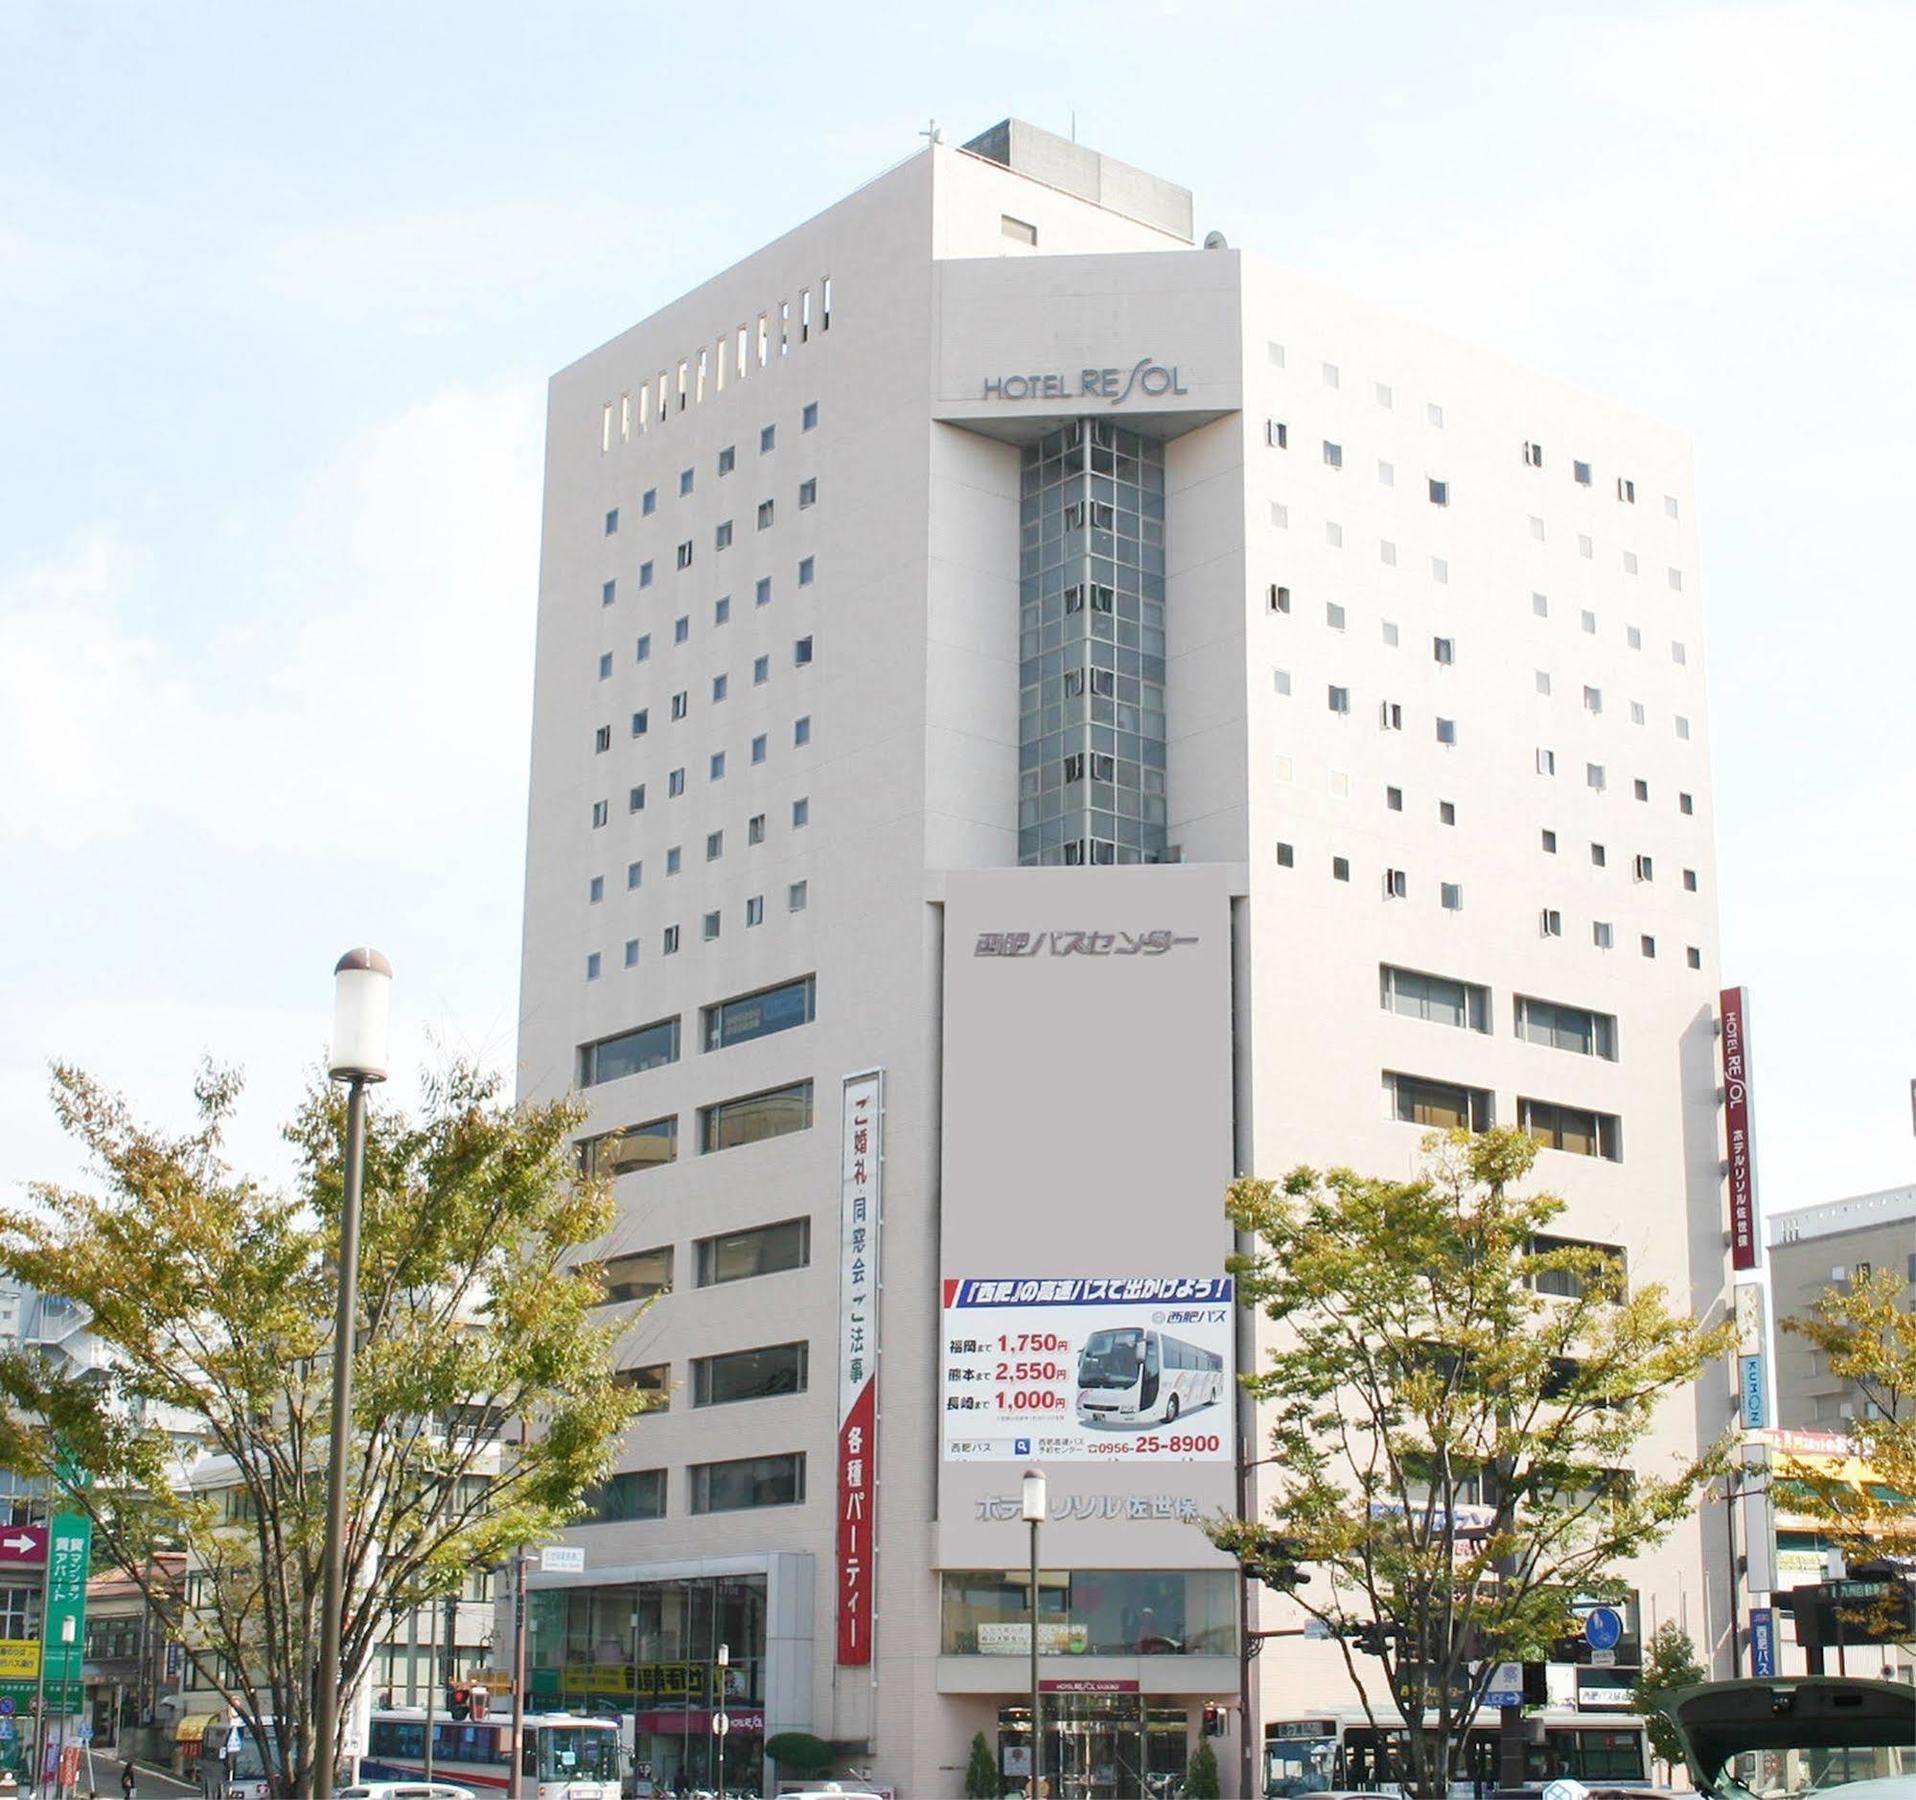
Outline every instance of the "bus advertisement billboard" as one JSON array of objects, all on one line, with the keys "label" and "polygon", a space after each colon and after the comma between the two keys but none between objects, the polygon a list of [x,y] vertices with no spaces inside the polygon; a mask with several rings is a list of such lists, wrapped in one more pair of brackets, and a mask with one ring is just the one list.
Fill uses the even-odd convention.
[{"label": "bus advertisement billboard", "polygon": [[1125,1465],[1147,1462],[1228,1462],[1232,1456],[1234,1301],[1229,1277],[1168,1275],[1141,1277],[1008,1277],[947,1279],[944,1284],[941,1387],[944,1457],[951,1462],[1078,1461]]}]

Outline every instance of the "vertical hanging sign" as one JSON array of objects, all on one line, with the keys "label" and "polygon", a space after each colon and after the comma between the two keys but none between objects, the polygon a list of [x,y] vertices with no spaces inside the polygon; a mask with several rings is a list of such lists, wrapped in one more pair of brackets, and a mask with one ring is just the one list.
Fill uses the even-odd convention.
[{"label": "vertical hanging sign", "polygon": [[1747,1037],[1747,988],[1726,988],[1720,992],[1721,1056],[1724,1089],[1732,1264],[1737,1271],[1753,1269],[1758,1265],[1758,1227],[1754,1169],[1749,1055]]},{"label": "vertical hanging sign", "polygon": [[882,1073],[874,1071],[846,1078],[843,1087],[841,1178],[836,1560],[837,1570],[837,1664],[869,1665],[872,1653],[875,1522],[877,1323],[880,1213],[882,1202]]}]

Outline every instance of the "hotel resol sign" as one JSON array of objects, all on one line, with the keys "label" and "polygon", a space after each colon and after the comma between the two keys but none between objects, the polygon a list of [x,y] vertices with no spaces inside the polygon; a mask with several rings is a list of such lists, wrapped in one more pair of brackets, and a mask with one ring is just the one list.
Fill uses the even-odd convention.
[{"label": "hotel resol sign", "polygon": [[1177,365],[1165,365],[1145,356],[1130,367],[1083,367],[1075,371],[1005,374],[984,379],[982,397],[988,400],[1103,398],[1113,406],[1120,405],[1135,392],[1148,397],[1179,396],[1188,394]]}]

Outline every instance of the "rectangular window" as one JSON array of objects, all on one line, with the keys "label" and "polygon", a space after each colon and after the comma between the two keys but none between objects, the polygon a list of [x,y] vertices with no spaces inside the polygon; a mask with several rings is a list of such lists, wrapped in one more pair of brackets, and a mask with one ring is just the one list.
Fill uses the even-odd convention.
[{"label": "rectangular window", "polygon": [[1527,441],[1523,448],[1523,457],[1526,465],[1535,468],[1544,467],[1544,455],[1541,445]]},{"label": "rectangular window", "polygon": [[643,869],[643,861],[634,861],[627,864],[626,877],[626,886],[628,890],[636,890],[642,885]]},{"label": "rectangular window", "polygon": [[1324,463],[1333,468],[1341,469],[1343,465],[1343,454],[1341,445],[1325,440],[1322,445],[1322,455]]},{"label": "rectangular window", "polygon": [[1281,696],[1289,696],[1292,692],[1292,679],[1289,671],[1281,669],[1274,669],[1273,674],[1275,692]]},{"label": "rectangular window", "polygon": [[640,709],[631,714],[630,735],[635,738],[645,735],[649,728],[649,709]]},{"label": "rectangular window", "polygon": [[722,929],[722,911],[714,910],[704,914],[702,918],[702,941],[714,941],[720,937]]},{"label": "rectangular window", "polygon": [[1401,788],[1394,786],[1386,786],[1386,803],[1389,810],[1401,812],[1403,808],[1403,794]]},{"label": "rectangular window", "polygon": [[[1530,1239],[1526,1249],[1527,1256],[1545,1256],[1560,1252],[1573,1251],[1597,1253],[1616,1266],[1620,1278],[1626,1273],[1626,1254],[1622,1247],[1582,1240],[1539,1235]],[[1585,1292],[1586,1278],[1575,1269],[1555,1269],[1528,1277],[1526,1283],[1533,1291],[1565,1298],[1578,1298]]]},{"label": "rectangular window", "polygon": [[610,725],[597,727],[595,731],[594,742],[595,753],[602,753],[609,751],[611,739],[611,730]]},{"label": "rectangular window", "polygon": [[1454,663],[1454,640],[1447,637],[1434,637],[1433,642],[1433,657],[1436,662],[1443,665],[1450,665]]},{"label": "rectangular window", "polygon": [[1640,952],[1645,958],[1654,959],[1657,953],[1655,937],[1645,934],[1640,937]]},{"label": "rectangular window", "polygon": [[685,791],[685,769],[681,767],[668,771],[668,798],[682,797]]},{"label": "rectangular window", "polygon": [[624,1254],[607,1260],[601,1266],[601,1278],[604,1285],[603,1303],[615,1303],[646,1299],[672,1290],[673,1249],[667,1246]]},{"label": "rectangular window", "polygon": [[680,927],[675,924],[664,928],[662,935],[662,954],[671,955],[678,953],[680,945]]},{"label": "rectangular window", "polygon": [[1607,865],[1607,852],[1604,845],[1593,841],[1590,846],[1590,859],[1593,866],[1601,868]]},{"label": "rectangular window", "polygon": [[756,514],[756,528],[761,531],[772,526],[775,520],[775,503],[771,498],[758,503]]},{"label": "rectangular window", "polygon": [[750,741],[749,752],[751,764],[757,765],[765,762],[767,753],[767,738],[765,734],[757,734]]},{"label": "rectangular window", "polygon": [[[1694,971],[1702,968],[1700,947],[1691,946],[1686,948],[1686,958],[1687,966]],[[1912,1274],[1912,1280],[1916,1280],[1916,1274]]]},{"label": "rectangular window", "polygon": [[1603,707],[1601,690],[1586,684],[1583,689],[1583,702],[1585,709],[1593,714],[1601,714]]},{"label": "rectangular window", "polygon": [[814,661],[814,638],[809,636],[795,640],[793,658],[795,666],[802,667],[808,666]]},{"label": "rectangular window", "polygon": [[748,929],[762,925],[764,917],[764,903],[762,895],[748,896],[745,905],[745,924]]},{"label": "rectangular window", "polygon": [[680,1051],[680,1019],[676,1016],[580,1046],[578,1086],[589,1087],[678,1061]]},{"label": "rectangular window", "polygon": [[594,875],[589,879],[588,890],[588,902],[594,904],[602,902],[604,895],[604,877],[600,875]]},{"label": "rectangular window", "polygon": [[672,695],[670,705],[671,717],[673,721],[681,721],[687,717],[689,706],[689,691],[681,690]]},{"label": "rectangular window", "polygon": [[1332,857],[1332,871],[1333,879],[1343,882],[1348,882],[1350,878],[1350,864],[1348,858],[1338,855]]},{"label": "rectangular window", "polygon": [[801,510],[808,509],[815,505],[817,497],[817,480],[814,476],[800,483],[796,502]]},{"label": "rectangular window", "polygon": [[818,401],[804,403],[801,412],[801,432],[808,432],[816,428],[819,422],[820,410]]},{"label": "rectangular window", "polygon": [[693,492],[695,480],[695,471],[691,467],[681,471],[678,481],[678,492],[681,498]]},{"label": "rectangular window", "polygon": [[1519,1125],[1545,1147],[1615,1161],[1621,1160],[1620,1120],[1614,1115],[1519,1096],[1517,1104]]},{"label": "rectangular window", "polygon": [[1284,422],[1269,418],[1266,425],[1266,440],[1269,447],[1283,449],[1288,447],[1288,429]]},{"label": "rectangular window", "polygon": [[1635,778],[1633,782],[1633,794],[1635,799],[1640,802],[1647,802],[1649,798],[1649,788],[1648,781],[1643,778]]},{"label": "rectangular window", "polygon": [[734,472],[736,465],[736,446],[725,446],[717,454],[717,474],[722,477]]},{"label": "rectangular window", "polygon": [[602,828],[608,823],[609,813],[609,803],[604,800],[594,801],[591,810],[591,822],[593,829]]},{"label": "rectangular window", "polygon": [[1407,897],[1407,873],[1400,869],[1386,869],[1383,878],[1383,890],[1385,899],[1399,899]]},{"label": "rectangular window", "polygon": [[717,860],[723,855],[723,830],[707,833],[705,852],[707,862]]},{"label": "rectangular window", "polygon": [[1288,842],[1277,842],[1275,846],[1276,862],[1279,867],[1289,868],[1294,866],[1294,847]]},{"label": "rectangular window", "polygon": [[[1560,910],[1545,908],[1540,913],[1540,934],[1546,937],[1562,937],[1562,923]],[[1547,848],[1554,850],[1554,841]]]},{"label": "rectangular window", "polygon": [[815,1015],[815,977],[808,976],[703,1008],[703,1046],[706,1052],[725,1048],[813,1022]]},{"label": "rectangular window", "polygon": [[628,811],[633,814],[644,810],[646,802],[646,788],[644,783],[636,785],[629,790],[628,797]]},{"label": "rectangular window", "polygon": [[721,552],[730,547],[734,540],[734,523],[730,519],[719,523],[715,529],[715,552]]},{"label": "rectangular window", "polygon": [[639,635],[635,642],[635,661],[642,663],[650,660],[651,642],[650,633]]},{"label": "rectangular window", "polygon": [[[581,1171],[589,1175],[616,1177],[647,1170],[676,1161],[677,1121],[676,1115],[579,1140],[578,1148]],[[669,1255],[667,1251],[667,1266],[669,1282]]]},{"label": "rectangular window", "polygon": [[1328,688],[1328,707],[1333,713],[1348,714],[1350,710],[1349,688],[1333,685]]},{"label": "rectangular window", "polygon": [[1439,800],[1439,815],[1440,823],[1446,826],[1454,826],[1456,822],[1456,812],[1454,803],[1447,800]]},{"label": "rectangular window", "polygon": [[1389,1072],[1383,1078],[1391,1116],[1398,1121],[1439,1129],[1461,1128],[1476,1131],[1487,1130],[1492,1118],[1492,1098],[1489,1091],[1458,1084]]},{"label": "rectangular window", "polygon": [[1001,235],[1014,242],[1029,246],[1036,246],[1038,239],[1037,227],[1033,224],[1016,218],[1005,213],[1001,218]]},{"label": "rectangular window", "polygon": [[1592,484],[1592,464],[1582,461],[1573,461],[1573,477],[1577,484],[1587,486]]},{"label": "rectangular window", "polygon": [[1605,921],[1593,921],[1593,942],[1596,947],[1607,950],[1613,947],[1614,937],[1612,923]]},{"label": "rectangular window", "polygon": [[798,585],[802,587],[812,585],[815,578],[815,558],[807,556],[799,561],[797,572]]},{"label": "rectangular window", "polygon": [[604,535],[609,536],[616,534],[618,530],[619,520],[619,513],[617,507],[607,511],[604,516]]},{"label": "rectangular window", "polygon": [[1679,792],[1679,812],[1684,815],[1694,815],[1694,805],[1693,796],[1686,792]]},{"label": "rectangular window", "polygon": [[605,652],[600,655],[598,661],[598,678],[602,680],[609,679],[613,672],[614,664],[613,652]]},{"label": "rectangular window", "polygon": [[694,1407],[704,1407],[805,1392],[808,1385],[809,1344],[802,1341],[693,1359],[691,1366]]},{"label": "rectangular window", "polygon": [[723,702],[727,697],[729,686],[729,677],[723,673],[713,678],[711,697],[714,703]]},{"label": "rectangular window", "polygon": [[806,1267],[810,1260],[811,1219],[797,1218],[766,1226],[736,1231],[698,1240],[695,1245],[697,1285],[705,1287]]},{"label": "rectangular window", "polygon": [[1338,366],[1325,361],[1321,366],[1323,385],[1329,388],[1336,389],[1341,386],[1341,378]]},{"label": "rectangular window", "polygon": [[626,939],[623,946],[623,967],[632,968],[638,965],[640,952],[639,939]]},{"label": "rectangular window", "polygon": [[1633,869],[1634,879],[1640,882],[1651,882],[1654,878],[1652,857],[1645,854],[1637,854],[1633,860]]},{"label": "rectangular window", "polygon": [[802,1503],[806,1496],[804,1453],[787,1453],[730,1461],[691,1465],[688,1469],[689,1509],[695,1515]]},{"label": "rectangular window", "polygon": [[723,779],[726,771],[726,755],[723,751],[710,754],[708,765],[708,778],[715,782]]},{"label": "rectangular window", "polygon": [[600,952],[595,951],[588,954],[586,961],[586,979],[591,982],[600,978],[602,967],[602,956]]},{"label": "rectangular window", "polygon": [[803,796],[793,800],[791,810],[791,824],[793,829],[802,829],[809,825],[809,796]]},{"label": "rectangular window", "polygon": [[1619,500],[1634,505],[1636,497],[1634,480],[1619,477],[1617,483],[1617,495]]},{"label": "rectangular window", "polygon": [[1269,586],[1267,605],[1271,612],[1288,614],[1291,610],[1291,592],[1289,587],[1273,583]]},{"label": "rectangular window", "polygon": [[1388,487],[1394,487],[1394,465],[1387,461],[1379,460],[1377,467],[1377,476],[1379,484]]},{"label": "rectangular window", "polygon": [[1685,891],[1695,893],[1698,889],[1697,872],[1693,869],[1685,868],[1682,873],[1682,884]]},{"label": "rectangular window", "polygon": [[602,585],[602,605],[610,605],[614,603],[616,598],[616,580],[607,580]]},{"label": "rectangular window", "polygon": [[[588,1512],[574,1523],[585,1525],[653,1520],[666,1518],[667,1471],[662,1469],[620,1472],[585,1490],[581,1498]],[[460,1728],[439,1726],[441,1757],[457,1756],[457,1748],[443,1741],[446,1733]]]},{"label": "rectangular window", "polygon": [[1486,1033],[1490,1032],[1488,987],[1385,964],[1380,966],[1381,1003],[1384,1009],[1407,1017]]},{"label": "rectangular window", "polygon": [[1326,603],[1326,623],[1332,629],[1341,631],[1346,628],[1346,610],[1340,603]]},{"label": "rectangular window", "polygon": [[693,541],[688,539],[678,545],[676,555],[676,565],[678,569],[683,570],[691,566],[693,559]]},{"label": "rectangular window", "polygon": [[1463,903],[1461,884],[1451,883],[1440,883],[1440,905],[1444,910],[1461,911]]},{"label": "rectangular window", "polygon": [[1590,789],[1601,792],[1606,790],[1606,776],[1604,766],[1591,763],[1586,765],[1586,784]]},{"label": "rectangular window", "polygon": [[681,644],[689,641],[689,615],[680,615],[674,622],[674,644]]},{"label": "rectangular window", "polygon": [[797,881],[788,886],[788,912],[797,913],[806,910],[808,906],[808,881]]},{"label": "rectangular window", "polygon": [[1616,1017],[1589,1009],[1519,994],[1514,997],[1515,1034],[1522,1040],[1543,1046],[1612,1061],[1616,1060]]},{"label": "rectangular window", "polygon": [[767,425],[761,428],[759,443],[759,450],[761,454],[771,453],[776,447],[776,425]]},{"label": "rectangular window", "polygon": [[1553,854],[1557,853],[1557,835],[1553,829],[1547,828],[1542,828],[1540,834],[1541,849],[1546,853]]},{"label": "rectangular window", "polygon": [[1431,504],[1442,507],[1448,505],[1448,484],[1446,480],[1427,478],[1428,497]]},{"label": "rectangular window", "polygon": [[795,747],[803,747],[811,742],[811,718],[807,715],[794,720],[793,742]]},{"label": "rectangular window", "polygon": [[700,1110],[701,1152],[712,1153],[810,1129],[813,1117],[813,1084],[808,1080],[704,1107]]}]

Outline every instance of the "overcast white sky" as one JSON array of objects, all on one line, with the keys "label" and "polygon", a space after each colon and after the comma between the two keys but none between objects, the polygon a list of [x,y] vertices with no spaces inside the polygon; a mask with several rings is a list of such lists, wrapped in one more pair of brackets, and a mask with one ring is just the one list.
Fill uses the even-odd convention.
[{"label": "overcast white sky", "polygon": [[459,1048],[509,1066],[513,1048],[544,377],[911,151],[931,115],[957,140],[1015,113],[1190,186],[1206,229],[1680,425],[1697,443],[1727,976],[1752,988],[1761,1186],[1771,1211],[1912,1179],[1916,996],[1910,425],[1916,402],[1915,6],[1343,3],[876,6],[614,3],[135,7],[84,0],[0,0],[0,1189],[74,1168],[43,1097],[49,1058],[78,1060],[161,1118],[182,1118],[201,1054],[246,1066],[253,1091],[238,1148],[258,1164],[324,1040],[338,952],[371,941],[396,962],[403,1059]]}]

